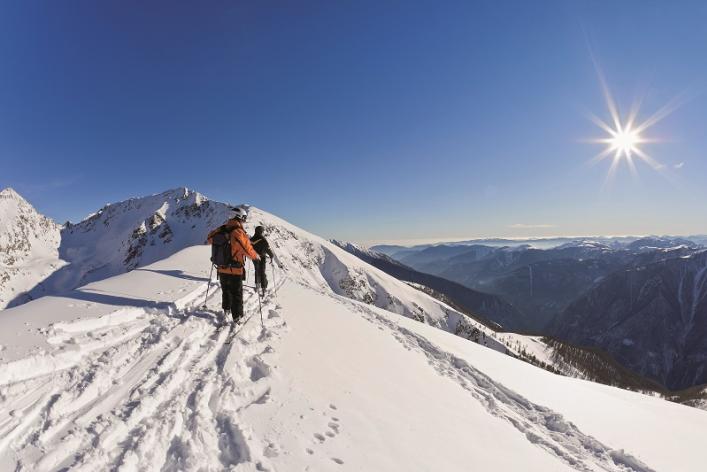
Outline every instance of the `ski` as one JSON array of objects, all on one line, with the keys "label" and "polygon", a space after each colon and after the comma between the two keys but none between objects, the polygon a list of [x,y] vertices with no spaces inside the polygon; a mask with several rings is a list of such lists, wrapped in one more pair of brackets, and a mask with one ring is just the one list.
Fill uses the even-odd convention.
[{"label": "ski", "polygon": [[241,329],[248,321],[250,318],[250,316],[246,317],[242,317],[235,323],[230,323],[227,325],[223,325],[220,329],[222,329],[228,326],[230,332],[229,332],[225,341],[225,344],[231,344],[232,341]]}]

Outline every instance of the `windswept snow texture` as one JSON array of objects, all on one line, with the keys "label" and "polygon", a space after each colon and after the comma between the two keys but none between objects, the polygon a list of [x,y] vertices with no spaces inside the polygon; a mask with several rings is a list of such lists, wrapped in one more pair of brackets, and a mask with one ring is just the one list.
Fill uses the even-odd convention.
[{"label": "windswept snow texture", "polygon": [[258,210],[253,210],[248,229],[264,224],[280,265],[271,271],[272,289],[262,301],[262,326],[258,298],[246,288],[247,322],[232,334],[217,327],[221,292],[212,288],[206,299],[209,247],[193,246],[157,263],[53,297],[45,297],[0,313],[0,470],[33,471],[76,470],[340,471],[574,470],[593,471],[702,471],[707,460],[702,443],[707,424],[707,412],[630,392],[552,374],[449,333],[461,317],[449,307],[371,267],[337,247]]}]

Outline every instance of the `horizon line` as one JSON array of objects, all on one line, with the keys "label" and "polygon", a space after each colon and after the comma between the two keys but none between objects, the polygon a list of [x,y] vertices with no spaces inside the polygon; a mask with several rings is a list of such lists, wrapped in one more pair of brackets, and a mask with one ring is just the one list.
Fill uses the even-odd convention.
[{"label": "horizon line", "polygon": [[650,237],[678,238],[707,237],[707,233],[705,234],[696,233],[690,234],[619,234],[611,235],[605,234],[585,235],[558,235],[536,236],[525,237],[523,236],[493,236],[471,237],[449,238],[422,238],[371,240],[360,243],[368,247],[380,245],[395,245],[407,247],[412,247],[418,245],[430,244],[455,243],[492,240],[525,241],[545,241],[555,239],[579,239],[602,238],[607,239],[630,238],[640,239]]}]

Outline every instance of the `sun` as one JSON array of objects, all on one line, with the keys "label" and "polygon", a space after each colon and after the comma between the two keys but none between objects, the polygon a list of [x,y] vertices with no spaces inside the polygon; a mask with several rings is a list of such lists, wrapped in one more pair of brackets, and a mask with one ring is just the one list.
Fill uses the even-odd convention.
[{"label": "sun", "polygon": [[663,171],[666,167],[649,155],[644,149],[646,144],[657,143],[661,141],[646,136],[646,132],[654,125],[673,112],[679,105],[681,100],[673,99],[646,119],[638,122],[641,100],[635,100],[628,114],[622,116],[605,80],[598,64],[595,60],[595,66],[606,103],[609,119],[605,121],[590,113],[589,118],[605,133],[603,137],[589,140],[590,142],[604,145],[604,149],[591,159],[590,163],[595,163],[610,158],[611,162],[607,178],[612,178],[621,163],[626,163],[634,177],[637,173],[636,160],[646,164],[657,171]]},{"label": "sun", "polygon": [[660,170],[663,166],[651,157],[642,149],[642,145],[657,141],[646,137],[642,134],[652,123],[644,122],[638,125],[634,124],[636,119],[637,109],[632,112],[627,120],[623,121],[613,103],[609,102],[609,108],[612,119],[612,126],[594,116],[590,118],[606,133],[605,137],[591,140],[591,142],[605,145],[604,149],[591,160],[597,162],[610,157],[611,161],[608,177],[613,177],[618,167],[622,162],[626,162],[633,175],[637,173],[635,161],[636,157],[656,170]]},{"label": "sun", "polygon": [[638,147],[643,141],[639,132],[628,125],[626,128],[617,130],[611,132],[611,137],[607,139],[607,143],[610,147],[611,150],[628,159],[632,158],[632,154],[637,154]]}]

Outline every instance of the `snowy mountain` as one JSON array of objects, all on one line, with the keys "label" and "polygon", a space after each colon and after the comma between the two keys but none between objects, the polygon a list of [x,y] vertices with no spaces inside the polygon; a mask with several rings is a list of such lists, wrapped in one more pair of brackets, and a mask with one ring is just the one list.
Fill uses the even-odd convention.
[{"label": "snowy mountain", "polygon": [[48,218],[38,213],[34,207],[12,189],[8,188],[0,191],[0,309],[4,308],[12,299],[21,299],[24,292],[33,287],[63,264],[58,258],[58,247],[60,239],[60,227]]},{"label": "snowy mountain", "polygon": [[[474,323],[451,307],[390,276],[328,242],[255,208],[246,229],[262,223],[280,263],[268,270],[274,279],[271,292],[262,301],[262,325],[257,296],[247,289],[246,310],[251,316],[227,344],[229,331],[216,328],[220,295],[212,286],[206,301],[209,248],[202,245],[188,247],[158,262],[51,297],[44,297],[0,313],[0,470],[297,470],[328,471],[470,470],[701,471],[705,463],[701,433],[707,429],[707,412],[652,397],[550,373],[505,355],[505,344],[488,335],[486,347],[453,334],[462,323]],[[155,247],[163,240],[156,232]]]},{"label": "snowy mountain", "polygon": [[68,224],[61,229],[60,240],[56,236],[51,242],[62,263],[61,267],[25,293],[9,301],[9,306],[14,306],[44,295],[61,293],[87,283],[119,274],[164,258],[190,246],[203,243],[208,231],[225,221],[229,205],[210,201],[200,194],[185,188],[178,188],[148,197],[136,198],[108,205],[78,224]]}]

